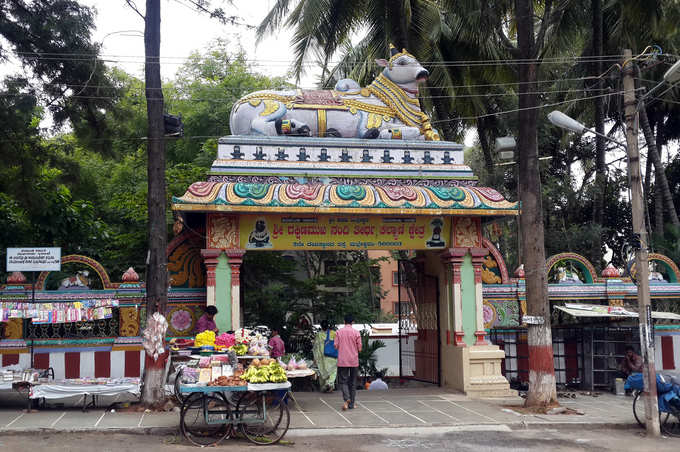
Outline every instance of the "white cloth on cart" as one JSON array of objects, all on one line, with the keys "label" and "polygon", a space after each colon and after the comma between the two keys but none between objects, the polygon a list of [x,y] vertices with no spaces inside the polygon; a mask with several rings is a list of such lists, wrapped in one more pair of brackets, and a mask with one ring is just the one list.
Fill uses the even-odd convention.
[{"label": "white cloth on cart", "polygon": [[287,381],[282,383],[248,383],[248,391],[257,391],[272,390],[276,390],[287,389],[291,387],[291,382]]},{"label": "white cloth on cart", "polygon": [[95,384],[67,384],[51,383],[37,385],[33,387],[30,397],[34,399],[38,398],[53,399],[63,398],[80,395],[95,395],[112,396],[127,393],[138,395],[140,394],[140,385],[136,383],[104,384],[99,385]]}]

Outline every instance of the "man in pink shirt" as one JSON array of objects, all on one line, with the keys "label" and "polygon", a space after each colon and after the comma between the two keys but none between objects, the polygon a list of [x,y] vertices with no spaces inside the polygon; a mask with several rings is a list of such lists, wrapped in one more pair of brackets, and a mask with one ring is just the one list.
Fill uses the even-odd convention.
[{"label": "man in pink shirt", "polygon": [[285,346],[283,341],[279,335],[278,329],[272,329],[272,335],[268,343],[271,348],[270,355],[273,358],[279,358],[285,354]]},{"label": "man in pink shirt", "polygon": [[338,367],[338,381],[342,392],[344,403],[342,409],[345,410],[354,408],[356,389],[356,383],[359,363],[358,358],[358,354],[362,348],[361,336],[359,332],[352,327],[353,317],[349,314],[345,316],[345,326],[337,331],[334,343],[335,348],[338,350],[338,359],[337,363]]}]

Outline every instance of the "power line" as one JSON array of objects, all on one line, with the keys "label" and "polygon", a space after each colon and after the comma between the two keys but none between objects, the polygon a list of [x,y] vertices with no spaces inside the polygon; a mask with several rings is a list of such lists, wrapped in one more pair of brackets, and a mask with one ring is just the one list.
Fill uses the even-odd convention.
[{"label": "power line", "polygon": [[[518,96],[518,93],[486,93],[482,94],[463,94],[430,96],[420,96],[419,99],[446,99],[469,98],[482,98],[512,96],[513,97]],[[196,102],[217,102],[221,103],[233,99],[224,97],[183,97],[175,98],[169,92],[163,96],[166,97],[166,103],[171,102],[193,101]],[[70,99],[114,100],[123,98],[120,96],[109,96],[81,95],[77,94],[66,96]],[[576,93],[584,91],[583,89],[571,89],[569,90],[554,90],[538,91],[534,93],[538,95],[555,94]],[[31,94],[13,94],[5,93],[0,96],[6,98],[31,96]],[[145,98],[144,92],[140,92],[128,97],[135,98]],[[606,87],[599,89],[590,89],[586,91],[610,91]],[[232,90],[236,92],[244,92],[244,94],[250,94],[246,91],[237,89]],[[610,92],[603,95],[615,95],[617,92]],[[187,93],[178,92],[181,95]]]},{"label": "power line", "polygon": [[[598,79],[594,76],[582,76],[584,77],[567,78],[549,79],[539,80],[535,82],[505,82],[481,84],[448,85],[435,87],[441,89],[479,88],[503,87],[510,86],[518,86],[529,83],[543,84],[557,82],[584,81]],[[82,87],[82,84],[41,83],[42,86],[64,86],[74,88]],[[124,89],[129,87],[123,87],[104,85],[87,85],[93,88],[112,89]],[[241,91],[241,88],[223,87],[205,87],[202,89],[228,90],[237,91]],[[308,89],[317,89],[317,87],[297,87],[295,88]],[[152,89],[165,89],[163,88],[149,88]],[[144,91],[144,86],[139,88]],[[143,83],[143,80],[135,79],[138,80]]]},{"label": "power line", "polygon": [[[73,53],[22,52],[12,52],[14,56],[21,56],[25,59],[68,61],[91,61],[97,59],[107,62],[134,63],[142,64],[148,59],[142,55],[130,55]],[[487,66],[509,66],[539,63],[534,59],[496,59],[492,60],[453,60],[419,61],[421,65],[432,67],[464,67]],[[586,63],[603,62],[616,62],[621,60],[621,55],[608,55],[606,56],[571,57],[561,57],[547,58],[540,61],[541,64]],[[147,58],[164,64],[183,64],[187,61],[195,59],[210,59],[212,56],[199,54],[187,56],[150,56]],[[292,61],[288,59],[264,59],[244,58],[244,62],[249,64],[260,65],[288,66],[292,65]],[[332,61],[328,64],[332,66],[338,65],[349,66],[363,65],[374,61],[370,60],[356,60],[354,61]],[[300,66],[319,66],[317,61],[303,61]]]},{"label": "power line", "polygon": [[610,93],[597,95],[551,103],[541,105],[534,107],[519,108],[515,109],[497,112],[476,116],[460,117],[435,121],[431,121],[432,124],[436,124],[446,122],[468,120],[474,120],[494,116],[519,112],[519,111],[539,109],[549,107],[567,104],[581,101],[585,101],[597,98],[618,94],[623,94],[623,91],[618,91]]}]

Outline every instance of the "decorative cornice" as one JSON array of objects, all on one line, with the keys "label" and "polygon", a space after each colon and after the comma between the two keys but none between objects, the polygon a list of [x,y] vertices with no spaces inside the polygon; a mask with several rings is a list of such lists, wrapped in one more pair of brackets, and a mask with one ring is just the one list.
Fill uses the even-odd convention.
[{"label": "decorative cornice", "polygon": [[192,184],[183,196],[173,198],[173,209],[182,211],[186,210],[238,212],[293,212],[338,213],[412,214],[458,215],[465,213],[479,215],[516,215],[518,204],[508,201],[494,189],[482,187],[442,187],[347,185],[291,184],[280,183],[274,184],[225,183],[215,182],[197,182]]}]

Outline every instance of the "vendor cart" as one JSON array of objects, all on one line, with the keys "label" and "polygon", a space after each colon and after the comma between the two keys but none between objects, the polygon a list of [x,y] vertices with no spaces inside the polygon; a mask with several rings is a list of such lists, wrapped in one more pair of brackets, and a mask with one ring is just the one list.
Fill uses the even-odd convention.
[{"label": "vendor cart", "polygon": [[237,429],[251,442],[262,445],[274,444],[281,440],[287,431],[290,423],[290,415],[287,403],[288,391],[291,386],[290,382],[276,383],[249,384],[245,386],[204,386],[193,384],[180,384],[180,393],[187,395],[182,404],[180,415],[180,429],[184,437],[193,444],[200,446],[215,445],[234,434]]}]

